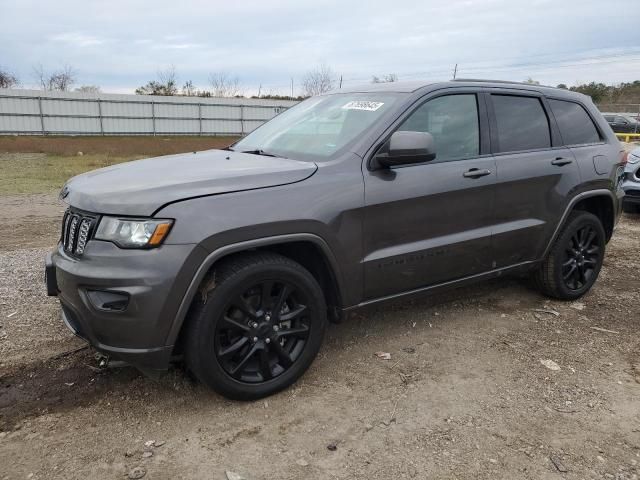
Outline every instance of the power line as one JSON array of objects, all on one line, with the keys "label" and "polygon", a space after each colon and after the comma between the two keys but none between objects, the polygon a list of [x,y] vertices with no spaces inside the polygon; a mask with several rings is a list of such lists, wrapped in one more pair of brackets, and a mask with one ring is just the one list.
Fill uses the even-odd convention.
[{"label": "power line", "polygon": [[[625,61],[635,62],[640,60],[640,57],[636,57],[640,52],[637,50],[623,53],[600,55],[582,58],[578,60],[572,59],[557,60],[546,62],[528,62],[510,65],[493,65],[480,66],[479,64],[484,62],[472,62],[469,66],[456,64],[454,68],[454,78],[462,72],[474,74],[485,72],[489,73],[494,72],[514,72],[533,69],[558,68],[564,68],[599,65],[603,65]],[[452,74],[450,68],[443,68],[433,69],[420,71],[408,72],[399,72],[398,76],[402,79],[420,77],[425,77],[436,78],[440,76],[444,77]],[[370,78],[370,76],[341,77],[342,84],[348,83],[367,82]],[[289,85],[273,85],[262,85],[273,88],[285,88]]]}]

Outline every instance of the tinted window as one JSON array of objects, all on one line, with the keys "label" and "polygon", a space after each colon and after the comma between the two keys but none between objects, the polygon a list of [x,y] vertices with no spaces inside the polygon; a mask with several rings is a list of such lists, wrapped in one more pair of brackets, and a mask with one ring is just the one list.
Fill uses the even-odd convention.
[{"label": "tinted window", "polygon": [[444,161],[468,158],[479,155],[479,132],[478,109],[475,94],[462,94],[438,97],[423,104],[404,121],[399,130],[404,131],[411,131],[430,132],[434,138],[436,153],[436,160]]},{"label": "tinted window", "polygon": [[614,122],[614,116],[605,115],[604,117],[607,122]]},{"label": "tinted window", "polygon": [[559,128],[565,145],[578,145],[583,144],[596,143],[601,140],[599,133],[593,122],[583,107],[576,103],[558,100],[549,100],[550,106]]},{"label": "tinted window", "polygon": [[549,124],[545,111],[539,99],[534,97],[526,97],[499,95],[492,95],[493,104],[497,122],[499,151],[504,152],[549,148],[551,144]]}]

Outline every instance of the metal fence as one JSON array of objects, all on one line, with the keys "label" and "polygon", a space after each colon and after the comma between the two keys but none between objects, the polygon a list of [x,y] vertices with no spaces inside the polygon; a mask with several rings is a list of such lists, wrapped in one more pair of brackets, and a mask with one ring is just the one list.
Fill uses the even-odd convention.
[{"label": "metal fence", "polygon": [[45,92],[41,91],[0,89],[0,134],[29,135],[244,135],[293,105],[295,101],[238,98],[175,97],[107,94],[90,94],[74,92]]},{"label": "metal fence", "polygon": [[630,104],[608,103],[597,104],[598,109],[604,113],[622,113],[631,114],[635,116],[640,116],[640,104]]}]

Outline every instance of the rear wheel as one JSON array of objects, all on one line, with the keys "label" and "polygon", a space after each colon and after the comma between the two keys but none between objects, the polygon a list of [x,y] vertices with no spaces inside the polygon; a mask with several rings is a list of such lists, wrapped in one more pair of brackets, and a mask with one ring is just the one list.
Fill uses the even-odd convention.
[{"label": "rear wheel", "polygon": [[313,361],[321,345],[327,323],[324,296],[315,278],[299,264],[283,256],[269,253],[255,253],[225,261],[215,270],[215,286],[195,308],[188,328],[186,356],[188,366],[199,380],[223,395],[233,399],[248,400],[260,398],[284,389],[300,377]]},{"label": "rear wheel", "polygon": [[598,217],[590,213],[581,211],[574,211],[570,215],[547,257],[534,276],[537,285],[542,292],[549,296],[560,299],[571,300],[581,297],[593,286],[601,269],[605,250],[605,234],[603,226]]}]

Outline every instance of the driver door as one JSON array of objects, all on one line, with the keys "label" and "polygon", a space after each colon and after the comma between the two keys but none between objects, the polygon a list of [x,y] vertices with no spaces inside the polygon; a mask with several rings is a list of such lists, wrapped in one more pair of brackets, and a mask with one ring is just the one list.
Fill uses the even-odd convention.
[{"label": "driver door", "polygon": [[483,98],[472,91],[461,93],[442,94],[415,105],[414,109],[400,121],[395,129],[428,132],[434,137],[436,157],[430,162],[364,171],[365,188],[364,239],[364,272],[365,296],[367,300],[430,286],[491,270],[491,232],[493,220],[496,177],[495,159],[489,153],[486,109]]}]

